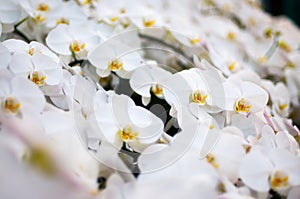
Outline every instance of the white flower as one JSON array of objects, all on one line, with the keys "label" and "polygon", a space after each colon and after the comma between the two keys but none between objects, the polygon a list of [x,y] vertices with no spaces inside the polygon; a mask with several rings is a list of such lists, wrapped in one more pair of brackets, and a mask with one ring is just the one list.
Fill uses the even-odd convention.
[{"label": "white flower", "polygon": [[92,24],[88,24],[72,25],[68,26],[63,24],[60,24],[55,28],[51,31],[49,33],[46,39],[46,43],[52,50],[61,55],[66,55],[71,56],[73,53],[76,59],[76,57],[85,59],[89,51],[101,41],[95,30],[93,29]]},{"label": "white flower", "polygon": [[251,112],[254,113],[258,112],[263,110],[266,105],[268,101],[268,95],[266,91],[259,86],[251,82],[243,81],[238,86],[234,84],[227,82],[223,83],[224,93],[225,91],[225,97],[221,96],[217,98],[219,107],[229,111],[235,111],[236,113],[247,114]]},{"label": "white flower", "polygon": [[139,53],[135,51],[132,51],[132,49],[139,48],[141,47],[139,38],[137,36],[137,31],[129,31],[117,36],[110,38],[99,45],[91,51],[90,51],[88,55],[88,59],[91,63],[91,64],[97,68],[97,72],[100,77],[105,77],[109,75],[112,71],[116,73],[120,76],[124,78],[130,78],[130,77],[135,69],[143,65],[144,62]]},{"label": "white flower", "polygon": [[271,188],[275,190],[280,192],[284,192],[292,186],[296,186],[300,184],[300,158],[283,149],[273,149],[269,150],[262,148],[252,148],[242,161],[239,170],[240,177],[245,184],[251,188],[257,191],[262,192],[268,192]]},{"label": "white flower", "polygon": [[141,151],[148,145],[158,140],[163,132],[163,122],[156,116],[149,111],[141,107],[135,106],[134,102],[128,96],[122,95],[117,95],[113,93],[108,95],[103,91],[98,91],[95,97],[95,118],[103,135],[103,139],[106,140],[118,148],[122,147],[123,143],[127,144],[135,150],[137,151]]},{"label": "white flower", "polygon": [[45,105],[45,99],[43,93],[33,83],[26,79],[22,77],[14,77],[13,79],[9,79],[1,76],[0,88],[1,112],[5,114],[12,115],[32,114],[36,113],[40,113],[43,109]]},{"label": "white flower", "polygon": [[148,65],[139,68],[134,71],[130,79],[130,85],[133,90],[137,93],[142,96],[142,100],[144,105],[146,105],[150,102],[151,98],[150,89],[158,98],[163,98],[164,94],[164,86],[163,81],[169,79],[167,78],[171,78],[172,74],[169,72],[161,68],[155,64],[156,65]]},{"label": "white flower", "polygon": [[4,24],[12,24],[17,23],[21,16],[21,10],[17,2],[18,1],[12,0],[0,0],[1,7],[0,10],[0,22]]}]

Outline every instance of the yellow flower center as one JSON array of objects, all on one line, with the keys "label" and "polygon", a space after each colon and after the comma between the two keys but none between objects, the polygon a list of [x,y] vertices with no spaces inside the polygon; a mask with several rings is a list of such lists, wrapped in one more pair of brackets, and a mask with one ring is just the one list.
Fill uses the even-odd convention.
[{"label": "yellow flower center", "polygon": [[275,189],[278,188],[282,188],[287,186],[288,184],[288,180],[289,180],[288,176],[285,175],[277,171],[271,179],[271,187]]},{"label": "yellow flower center", "polygon": [[61,18],[56,20],[56,25],[60,24],[64,24],[69,25],[69,20],[63,17],[61,17]]},{"label": "yellow flower center", "polygon": [[41,23],[45,21],[46,19],[46,17],[44,17],[40,14],[39,14],[35,17],[36,21],[37,21]]},{"label": "yellow flower center", "polygon": [[267,28],[266,30],[265,28],[264,34],[265,38],[271,38],[272,34],[273,34],[273,30],[271,28]]},{"label": "yellow flower center", "polygon": [[21,102],[20,104],[19,101],[16,99],[12,97],[8,97],[2,102],[2,106],[4,110],[11,113],[16,114],[18,113],[21,106]]},{"label": "yellow flower center", "polygon": [[162,97],[163,95],[163,89],[160,85],[156,84],[153,88],[152,86],[152,90],[155,95],[159,97]]},{"label": "yellow flower center", "polygon": [[252,106],[243,98],[239,100],[236,102],[235,109],[235,111],[239,113],[246,113],[250,112],[250,110]]},{"label": "yellow flower center", "polygon": [[208,96],[208,94],[203,95],[199,90],[196,90],[192,95],[192,102],[202,105],[206,104],[206,100]]},{"label": "yellow flower center", "polygon": [[220,166],[216,163],[214,155],[210,153],[210,155],[209,153],[206,157],[207,162],[210,164],[216,169]]},{"label": "yellow flower center", "polygon": [[118,17],[116,16],[112,17],[109,19],[113,22],[116,22],[118,19]]},{"label": "yellow flower center", "polygon": [[234,61],[228,66],[228,69],[232,72],[233,72],[237,63],[238,62]]},{"label": "yellow flower center", "polygon": [[32,56],[35,52],[35,48],[31,48],[28,50],[28,54]]},{"label": "yellow flower center", "polygon": [[84,49],[86,45],[85,43],[79,44],[80,43],[76,40],[71,43],[71,48],[72,52],[77,53]]},{"label": "yellow flower center", "polygon": [[279,104],[279,109],[282,111],[288,107],[288,104],[286,103],[282,104]]},{"label": "yellow flower center", "polygon": [[200,42],[200,40],[197,36],[196,38],[190,39],[190,43],[193,45],[194,45]]},{"label": "yellow flower center", "polygon": [[136,140],[139,133],[137,132],[133,132],[131,127],[126,127],[122,129],[121,129],[116,133],[121,137],[122,141],[127,142],[131,142]]},{"label": "yellow flower center", "polygon": [[284,40],[280,40],[278,43],[279,48],[280,48],[285,51],[287,52],[291,52],[292,51],[291,46],[287,44]]},{"label": "yellow flower center", "polygon": [[41,73],[42,72],[34,71],[30,76],[30,80],[35,83],[35,84],[39,86],[43,86],[45,84],[44,80],[46,79],[46,76]]},{"label": "yellow flower center", "polygon": [[261,64],[265,63],[269,60],[268,59],[266,56],[262,56],[258,58],[258,62]]},{"label": "yellow flower center", "polygon": [[114,59],[108,63],[109,69],[112,71],[117,71],[121,69],[124,63],[123,62],[118,60],[119,59]]},{"label": "yellow flower center", "polygon": [[122,8],[118,11],[122,14],[125,14],[126,13],[126,9],[124,8]]},{"label": "yellow flower center", "polygon": [[37,6],[37,10],[43,12],[47,12],[49,10],[49,6],[47,4],[43,3],[39,3],[38,8]]},{"label": "yellow flower center", "polygon": [[233,40],[236,38],[236,34],[235,33],[230,31],[229,33],[228,31],[227,38],[227,39],[232,41]]},{"label": "yellow flower center", "polygon": [[145,27],[151,27],[155,25],[156,24],[156,20],[152,19],[149,19],[143,18],[143,23]]}]

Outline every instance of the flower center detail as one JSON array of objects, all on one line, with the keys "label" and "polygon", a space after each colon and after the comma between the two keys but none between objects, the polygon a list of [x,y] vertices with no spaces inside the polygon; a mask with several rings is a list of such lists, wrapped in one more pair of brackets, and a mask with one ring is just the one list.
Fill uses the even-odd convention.
[{"label": "flower center detail", "polygon": [[143,18],[143,23],[145,27],[151,27],[155,25],[156,21],[157,20],[151,19],[149,19]]},{"label": "flower center detail", "polygon": [[235,33],[230,31],[229,33],[228,31],[227,38],[227,39],[232,41],[233,40],[236,38],[236,34]]},{"label": "flower center detail", "polygon": [[77,53],[84,49],[86,45],[85,43],[79,44],[80,43],[76,40],[71,43],[71,48],[72,52]]},{"label": "flower center detail", "polygon": [[121,129],[116,133],[121,137],[122,141],[126,142],[130,142],[135,141],[139,133],[137,132],[133,132],[131,127],[126,127],[122,129]]},{"label": "flower center detail", "polygon": [[217,169],[219,166],[216,162],[215,159],[214,155],[210,154],[209,153],[206,157],[207,162],[213,166],[213,167]]},{"label": "flower center detail", "polygon": [[286,103],[282,104],[279,104],[279,108],[282,112],[283,111],[288,107],[288,104]]},{"label": "flower center detail", "polygon": [[46,17],[44,17],[40,14],[38,14],[35,18],[36,21],[42,23],[46,20]]},{"label": "flower center detail", "polygon": [[37,10],[43,12],[47,12],[49,10],[49,6],[48,5],[44,3],[40,3],[37,8]]},{"label": "flower center detail", "polygon": [[43,86],[45,84],[44,80],[46,79],[46,76],[41,73],[42,72],[35,71],[29,76],[31,77],[29,77],[31,81],[35,83],[35,84],[39,86]]},{"label": "flower center detail", "polygon": [[239,100],[236,102],[235,109],[235,111],[239,113],[246,113],[250,112],[250,110],[252,106],[243,98]]},{"label": "flower center detail", "polygon": [[275,173],[271,180],[271,187],[275,189],[278,188],[286,187],[288,184],[288,178],[289,180],[288,176],[284,175],[283,174],[279,172],[275,172]]},{"label": "flower center detail", "polygon": [[121,69],[124,63],[123,62],[118,60],[119,59],[114,59],[108,63],[109,69],[112,71],[117,71]]},{"label": "flower center detail", "polygon": [[16,99],[12,97],[8,97],[5,99],[6,100],[2,102],[2,106],[5,110],[14,114],[18,113],[21,106],[21,102],[20,104],[19,101]]},{"label": "flower center detail", "polygon": [[35,48],[31,48],[28,50],[28,54],[32,56],[33,56],[33,55],[35,52]]},{"label": "flower center detail", "polygon": [[228,69],[232,72],[233,72],[236,66],[237,62],[233,61],[228,67]]},{"label": "flower center detail", "polygon": [[69,25],[69,20],[63,17],[61,17],[61,18],[56,20],[56,25],[60,24],[64,24]]},{"label": "flower center detail", "polygon": [[208,96],[208,94],[203,95],[199,90],[196,90],[192,95],[192,102],[202,105],[206,104],[206,100]]},{"label": "flower center detail", "polygon": [[163,89],[160,85],[156,84],[155,86],[152,86],[152,90],[155,95],[159,97],[162,97],[163,95]]},{"label": "flower center detail", "polygon": [[200,42],[200,40],[197,36],[196,38],[190,39],[190,44],[194,45]]}]

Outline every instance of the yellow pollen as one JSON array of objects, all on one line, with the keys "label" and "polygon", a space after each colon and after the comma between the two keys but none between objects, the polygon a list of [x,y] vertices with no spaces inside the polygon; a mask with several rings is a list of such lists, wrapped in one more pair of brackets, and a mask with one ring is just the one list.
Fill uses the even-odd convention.
[{"label": "yellow pollen", "polygon": [[42,17],[42,15],[38,14],[40,15],[38,15],[35,17],[36,21],[41,22],[41,23],[45,21],[46,19],[46,17]]},{"label": "yellow pollen", "polygon": [[126,142],[130,142],[135,141],[139,133],[137,132],[132,132],[132,128],[131,127],[127,127],[123,129],[118,131],[117,134],[121,137],[122,141]]},{"label": "yellow pollen", "polygon": [[60,24],[64,24],[69,25],[69,20],[63,17],[61,17],[61,18],[56,20],[56,25]]},{"label": "yellow pollen", "polygon": [[118,11],[122,14],[125,14],[126,13],[126,9],[124,8],[122,8]]},{"label": "yellow pollen", "polygon": [[28,50],[28,54],[32,56],[35,52],[35,48],[31,48]]},{"label": "yellow pollen", "polygon": [[230,31],[229,33],[228,31],[227,38],[227,39],[232,41],[233,40],[236,38],[236,34],[235,33]]},{"label": "yellow pollen", "polygon": [[91,4],[93,0],[84,0],[82,4],[85,5]]},{"label": "yellow pollen", "polygon": [[288,184],[288,180],[289,180],[288,176],[280,174],[279,172],[275,172],[275,175],[272,177],[271,182],[271,187],[275,189],[278,188],[286,187]]},{"label": "yellow pollen", "polygon": [[114,60],[110,61],[108,65],[110,70],[113,71],[117,71],[121,69],[124,63],[123,62],[118,60],[119,59],[112,59]]},{"label": "yellow pollen", "polygon": [[215,161],[215,157],[211,154],[208,154],[206,157],[207,162],[212,165],[216,170],[219,166]]},{"label": "yellow pollen", "polygon": [[47,12],[49,10],[49,6],[48,5],[44,3],[40,3],[37,8],[37,10],[43,12]]},{"label": "yellow pollen", "polygon": [[74,53],[78,53],[79,52],[83,49],[84,49],[86,44],[84,43],[80,45],[77,40],[76,40],[72,42],[71,45],[71,49]]},{"label": "yellow pollen", "polygon": [[244,98],[241,99],[236,102],[235,109],[235,111],[239,113],[246,113],[250,112],[250,110],[252,106],[248,103],[247,102]]},{"label": "yellow pollen", "polygon": [[200,42],[200,39],[196,37],[197,38],[190,39],[190,43],[193,45],[194,45]]},{"label": "yellow pollen", "polygon": [[155,95],[159,97],[162,97],[163,95],[163,89],[160,85],[156,84],[153,88],[152,86],[152,90]]},{"label": "yellow pollen", "polygon": [[261,64],[266,63],[268,60],[269,59],[265,56],[260,57],[258,58],[258,62]]},{"label": "yellow pollen", "polygon": [[208,96],[206,93],[206,95],[202,95],[200,91],[198,90],[196,91],[192,94],[192,102],[202,105],[206,104],[206,100]]},{"label": "yellow pollen", "polygon": [[213,130],[215,128],[214,124],[211,124],[209,127],[210,130]]},{"label": "yellow pollen", "polygon": [[99,194],[99,190],[98,189],[94,189],[90,191],[90,194],[94,196],[98,195]]},{"label": "yellow pollen", "polygon": [[279,107],[280,110],[282,111],[288,107],[288,104],[286,103],[282,104],[280,104]]},{"label": "yellow pollen", "polygon": [[119,19],[117,18],[119,17],[115,16],[109,19],[113,22],[115,22]]},{"label": "yellow pollen", "polygon": [[143,19],[143,23],[145,27],[151,27],[155,25],[156,21],[157,20],[149,20]]},{"label": "yellow pollen", "polygon": [[5,110],[14,114],[18,113],[21,106],[21,105],[18,101],[17,99],[11,97],[7,97],[3,103],[2,101],[2,106],[4,109]]},{"label": "yellow pollen", "polygon": [[45,81],[46,77],[47,76],[43,75],[37,71],[35,71],[31,74],[30,79],[31,81],[35,83],[35,84],[39,86],[43,86],[45,84],[44,79]]},{"label": "yellow pollen", "polygon": [[267,28],[266,30],[265,28],[264,34],[265,38],[271,38],[272,34],[273,34],[273,30],[271,28]]},{"label": "yellow pollen", "polygon": [[228,67],[228,69],[232,72],[233,72],[237,63],[238,62],[233,61]]},{"label": "yellow pollen", "polygon": [[292,50],[290,46],[290,45],[287,44],[284,40],[280,40],[278,43],[279,48],[280,48],[285,51],[287,52],[291,52]]}]

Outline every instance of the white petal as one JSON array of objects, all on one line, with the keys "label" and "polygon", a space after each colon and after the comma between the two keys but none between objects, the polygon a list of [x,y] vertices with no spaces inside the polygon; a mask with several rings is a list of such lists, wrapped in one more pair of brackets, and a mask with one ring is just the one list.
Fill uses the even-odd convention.
[{"label": "white petal", "polygon": [[34,67],[31,60],[31,56],[28,54],[24,53],[20,54],[17,53],[13,55],[11,61],[9,65],[9,69],[15,74],[27,74],[32,71],[33,71]]},{"label": "white petal", "polygon": [[8,39],[10,40],[6,40],[3,42],[3,46],[4,45],[8,48],[11,53],[20,52],[21,52],[25,53],[28,49],[29,45],[24,41],[22,40],[12,39]]},{"label": "white petal", "polygon": [[55,28],[49,32],[48,36],[46,38],[46,42],[50,49],[51,49],[57,53],[63,55],[71,55],[70,44],[71,46],[72,39],[69,34],[67,26],[62,24],[60,25],[59,25]]},{"label": "white petal", "polygon": [[242,160],[239,170],[240,177],[245,184],[251,188],[257,191],[262,192],[268,192],[270,188],[269,183],[269,177],[271,173],[272,169],[272,165],[270,161],[258,150],[253,151],[252,152],[253,148],[247,156]]},{"label": "white petal", "polygon": [[0,44],[0,69],[7,68],[9,61],[10,63],[11,56],[9,51],[1,42]]},{"label": "white petal", "polygon": [[[12,94],[18,98],[21,102],[21,109],[27,109],[23,111],[34,111],[38,113],[40,113],[43,109],[45,105],[45,99],[43,94],[39,88],[32,82],[29,80],[22,77],[16,77],[14,78],[13,78],[11,83],[12,89]],[[29,113],[31,112],[26,112]]]}]

